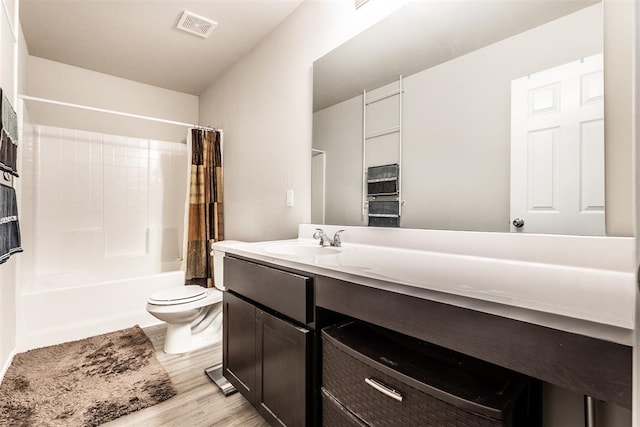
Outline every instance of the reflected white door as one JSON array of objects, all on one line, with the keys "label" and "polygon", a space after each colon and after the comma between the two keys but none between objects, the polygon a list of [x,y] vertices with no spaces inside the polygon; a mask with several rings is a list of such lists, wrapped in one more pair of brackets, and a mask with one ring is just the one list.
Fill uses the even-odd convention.
[{"label": "reflected white door", "polygon": [[311,222],[314,224],[325,224],[325,180],[326,158],[326,152],[319,150],[312,150],[312,159],[311,198]]},{"label": "reflected white door", "polygon": [[[604,113],[603,58],[600,54],[512,81],[511,154],[511,230],[520,232],[566,234],[605,235],[604,198]],[[524,224],[520,227],[513,226],[519,219]]]}]

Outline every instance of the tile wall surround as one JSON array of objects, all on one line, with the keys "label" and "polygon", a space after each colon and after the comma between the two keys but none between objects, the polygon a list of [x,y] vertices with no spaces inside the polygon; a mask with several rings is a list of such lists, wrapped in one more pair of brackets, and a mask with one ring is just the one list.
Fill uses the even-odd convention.
[{"label": "tile wall surround", "polygon": [[160,141],[35,125],[25,161],[25,211],[33,211],[32,223],[33,271],[23,289],[33,291],[72,286],[131,277],[137,277],[179,269],[182,252],[183,219],[186,185],[186,145],[169,141]]}]

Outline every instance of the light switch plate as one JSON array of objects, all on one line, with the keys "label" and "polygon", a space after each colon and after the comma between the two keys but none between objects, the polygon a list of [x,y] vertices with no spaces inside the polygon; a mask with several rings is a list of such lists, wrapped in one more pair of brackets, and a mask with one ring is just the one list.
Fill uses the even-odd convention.
[{"label": "light switch plate", "polygon": [[286,199],[287,207],[293,207],[294,205],[294,191],[293,189],[289,189],[288,191],[287,189],[287,195]]}]

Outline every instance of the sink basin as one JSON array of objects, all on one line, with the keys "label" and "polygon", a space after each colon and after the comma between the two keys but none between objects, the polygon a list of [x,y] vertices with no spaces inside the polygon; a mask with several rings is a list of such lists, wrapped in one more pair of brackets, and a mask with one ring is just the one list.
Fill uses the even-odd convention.
[{"label": "sink basin", "polygon": [[268,253],[284,255],[298,255],[302,256],[307,255],[333,255],[338,253],[342,250],[340,248],[334,247],[315,245],[291,244],[285,245],[274,245],[266,247],[264,250]]}]

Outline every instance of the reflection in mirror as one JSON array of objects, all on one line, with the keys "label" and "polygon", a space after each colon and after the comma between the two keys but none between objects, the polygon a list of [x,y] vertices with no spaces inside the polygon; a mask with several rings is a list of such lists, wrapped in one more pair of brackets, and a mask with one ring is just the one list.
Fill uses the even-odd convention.
[{"label": "reflection in mirror", "polygon": [[[400,226],[410,228],[604,235],[604,129],[602,75],[603,27],[602,4],[594,1],[484,1],[453,2],[413,2],[314,63],[314,124],[313,149],[322,153],[322,175],[314,165],[312,220],[315,224],[368,225],[370,202],[381,198],[367,195],[367,168],[388,164],[399,164]],[[572,206],[572,215],[566,214],[565,204]],[[521,227],[512,225],[516,219],[524,220]],[[323,188],[323,197],[316,196],[316,188]],[[316,177],[324,179],[322,187],[317,183]],[[395,200],[393,194],[382,199]]]},{"label": "reflection in mirror", "polygon": [[513,80],[511,87],[511,216],[514,229],[538,233],[605,235],[604,198],[604,107],[603,62],[602,53]]},{"label": "reflection in mirror", "polygon": [[312,149],[312,190],[312,214],[313,222],[317,224],[325,224],[325,214],[326,210],[325,205],[325,185],[326,163],[326,154],[323,150]]}]

